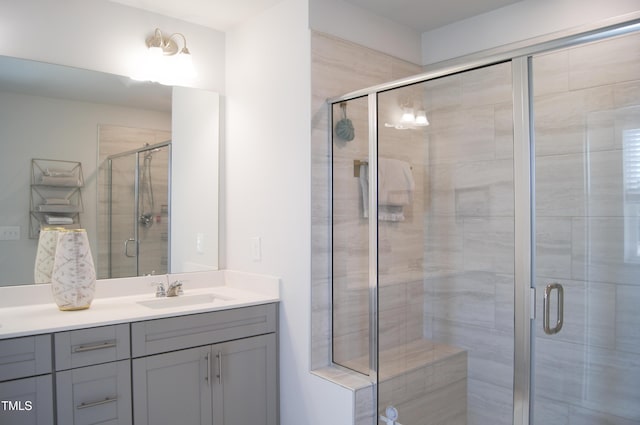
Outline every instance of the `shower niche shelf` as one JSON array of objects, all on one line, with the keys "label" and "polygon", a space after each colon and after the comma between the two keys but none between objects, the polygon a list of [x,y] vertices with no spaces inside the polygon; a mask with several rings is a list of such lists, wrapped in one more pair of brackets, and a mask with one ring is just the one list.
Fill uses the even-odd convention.
[{"label": "shower niche shelf", "polygon": [[29,223],[29,238],[37,239],[42,228],[51,227],[80,228],[80,214],[83,210],[82,194],[81,190],[84,185],[84,181],[81,163],[76,161],[45,159],[32,159],[31,166],[30,200]]}]

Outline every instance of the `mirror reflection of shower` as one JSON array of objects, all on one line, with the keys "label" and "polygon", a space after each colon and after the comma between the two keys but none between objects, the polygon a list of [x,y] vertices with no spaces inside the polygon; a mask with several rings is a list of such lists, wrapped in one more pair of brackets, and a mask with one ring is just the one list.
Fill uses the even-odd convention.
[{"label": "mirror reflection of shower", "polygon": [[115,154],[108,157],[109,180],[108,189],[108,230],[109,244],[107,264],[109,278],[167,273],[169,261],[169,190],[171,141],[154,144],[145,143],[141,148]]},{"label": "mirror reflection of shower", "polygon": [[[153,192],[153,184],[151,163],[155,152],[159,152],[162,148],[154,148],[145,152],[143,162],[140,173],[140,188],[139,192],[140,210],[140,214],[138,220],[141,225],[147,228],[152,226],[153,222],[155,207]],[[149,147],[149,143],[145,143],[145,147]]]}]

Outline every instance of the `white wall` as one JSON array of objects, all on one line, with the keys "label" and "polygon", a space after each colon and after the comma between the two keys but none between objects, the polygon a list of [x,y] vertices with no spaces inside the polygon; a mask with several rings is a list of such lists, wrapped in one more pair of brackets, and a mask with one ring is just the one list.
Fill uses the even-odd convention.
[{"label": "white wall", "polygon": [[0,0],[0,55],[4,55],[53,63],[128,76],[133,74],[140,57],[146,49],[145,40],[157,27],[168,33],[180,32],[185,35],[198,75],[194,81],[183,85],[224,93],[224,59],[224,33],[175,19],[103,0]]},{"label": "white wall", "polygon": [[393,56],[417,64],[421,64],[421,41],[419,32],[342,0],[309,0],[310,16],[310,26],[313,30],[329,34]]},{"label": "white wall", "polygon": [[422,34],[422,64],[426,65],[480,51],[531,38],[601,21],[621,15],[640,11],[640,0],[525,0],[518,3],[442,27]]},{"label": "white wall", "polygon": [[[353,417],[351,392],[309,374],[310,348],[310,170],[311,101],[310,96],[310,32],[308,28],[307,0],[285,0],[227,33],[227,128],[224,155],[225,172],[223,205],[227,233],[225,238],[226,268],[281,276],[280,345],[281,425],[351,424]],[[251,237],[261,237],[262,260],[252,260]]]}]

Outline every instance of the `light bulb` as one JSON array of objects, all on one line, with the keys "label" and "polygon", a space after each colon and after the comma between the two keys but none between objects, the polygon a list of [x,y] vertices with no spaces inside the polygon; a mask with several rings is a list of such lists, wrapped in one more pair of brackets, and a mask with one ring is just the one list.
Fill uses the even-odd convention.
[{"label": "light bulb", "polygon": [[196,75],[195,69],[193,65],[192,58],[190,54],[185,47],[178,55],[176,59],[176,70],[179,77],[188,78],[194,78]]},{"label": "light bulb", "polygon": [[403,109],[403,113],[401,118],[401,122],[406,123],[414,123],[415,121],[415,115],[413,109],[414,108],[412,108],[407,107]]},{"label": "light bulb", "polygon": [[148,56],[155,59],[159,58],[163,56],[163,49],[159,46],[152,46],[148,48],[148,53],[147,51]]},{"label": "light bulb", "polygon": [[415,120],[415,125],[420,126],[428,126],[429,122],[426,116],[426,112],[423,110],[419,110],[416,115]]}]

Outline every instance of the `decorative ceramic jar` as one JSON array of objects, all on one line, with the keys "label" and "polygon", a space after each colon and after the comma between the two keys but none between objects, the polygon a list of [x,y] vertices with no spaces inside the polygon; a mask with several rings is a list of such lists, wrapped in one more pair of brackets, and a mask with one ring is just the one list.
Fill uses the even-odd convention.
[{"label": "decorative ceramic jar", "polygon": [[94,297],[96,276],[93,260],[87,234],[85,229],[62,229],[58,233],[52,276],[51,281],[53,297],[60,310],[66,311],[88,309]]},{"label": "decorative ceramic jar", "polygon": [[37,248],[34,272],[34,281],[36,284],[41,283],[50,283],[52,274],[57,242],[58,232],[63,229],[57,227],[51,228],[44,228],[40,230],[39,239]]}]

